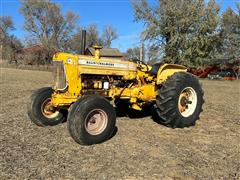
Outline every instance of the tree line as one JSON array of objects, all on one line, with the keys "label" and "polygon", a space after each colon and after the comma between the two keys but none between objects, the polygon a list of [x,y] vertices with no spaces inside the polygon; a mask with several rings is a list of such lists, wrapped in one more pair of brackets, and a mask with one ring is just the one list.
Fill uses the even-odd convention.
[{"label": "tree line", "polygon": [[[19,11],[24,17],[24,29],[27,33],[26,43],[25,41],[26,46],[30,46],[35,44],[39,44],[43,45],[44,49],[38,54],[34,54],[30,57],[31,59],[31,63],[38,64],[50,64],[52,56],[58,50],[75,53],[79,53],[81,44],[81,29],[87,29],[86,46],[101,45],[104,47],[110,47],[113,40],[118,38],[117,30],[110,25],[105,25],[101,35],[96,24],[91,24],[86,27],[79,27],[77,22],[80,16],[70,11],[65,14],[63,14],[59,5],[49,0],[44,0],[40,1],[36,0],[21,0],[21,7]],[[0,16],[1,30],[0,35],[1,45],[2,59],[16,60],[16,54],[23,46],[22,42],[13,35],[10,34],[10,31],[15,29],[14,24],[10,16]]]},{"label": "tree line", "polygon": [[[194,67],[217,63],[232,62],[240,59],[240,4],[236,3],[236,11],[229,7],[222,13],[220,13],[220,6],[213,0],[209,0],[206,4],[206,0],[162,0],[150,1],[150,3],[146,0],[132,1],[136,22],[144,22],[145,28],[141,36],[143,41],[147,42],[149,46],[147,53],[148,61],[153,63],[161,60],[165,62],[181,64]],[[127,50],[127,56],[138,56],[139,47],[135,47]]]},{"label": "tree line", "polygon": [[[204,0],[157,0],[153,1],[141,0],[131,0],[136,22],[142,22],[144,25],[144,30],[141,35],[141,42],[146,43],[146,61],[153,63],[160,61],[181,64],[194,67],[217,63],[233,62],[239,59],[240,55],[240,4],[237,2],[235,10],[229,7],[224,12],[220,12],[220,5],[213,0],[206,1]],[[20,12],[24,18],[24,29],[28,35],[25,44],[29,45],[34,44],[41,44],[45,47],[44,52],[41,52],[41,57],[35,59],[35,63],[42,64],[50,63],[51,58],[56,49],[68,52],[79,53],[81,44],[81,29],[87,29],[87,46],[91,46],[97,44],[106,47],[110,47],[113,40],[118,38],[117,30],[113,27],[109,25],[105,26],[101,35],[96,24],[91,24],[86,27],[79,27],[77,21],[79,20],[79,16],[70,11],[65,14],[63,14],[59,5],[49,0],[38,1],[36,0],[25,0],[21,2]],[[9,32],[15,28],[10,16],[0,16],[1,29],[0,34],[2,59],[15,59],[16,52],[23,47],[22,42],[16,37]],[[140,59],[140,47],[132,47],[127,50],[125,54],[126,59]]]}]

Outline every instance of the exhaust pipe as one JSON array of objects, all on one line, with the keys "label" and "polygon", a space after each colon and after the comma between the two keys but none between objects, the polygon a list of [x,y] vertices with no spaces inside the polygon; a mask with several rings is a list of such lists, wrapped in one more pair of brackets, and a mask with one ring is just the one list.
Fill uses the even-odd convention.
[{"label": "exhaust pipe", "polygon": [[85,54],[86,42],[86,30],[82,30],[81,33],[81,43],[80,54],[83,55]]}]

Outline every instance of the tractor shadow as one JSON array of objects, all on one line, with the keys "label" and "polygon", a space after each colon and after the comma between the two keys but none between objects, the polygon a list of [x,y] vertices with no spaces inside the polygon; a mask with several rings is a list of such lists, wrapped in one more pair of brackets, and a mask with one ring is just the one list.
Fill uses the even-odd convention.
[{"label": "tractor shadow", "polygon": [[162,123],[163,121],[159,116],[157,113],[156,106],[155,108],[153,104],[151,104],[146,106],[140,111],[128,108],[122,109],[115,108],[117,117],[127,117],[131,119],[135,119],[135,120],[143,118],[150,117],[155,123],[163,125]]},{"label": "tractor shadow", "polygon": [[[145,106],[144,106],[142,110],[140,111],[129,108],[120,109],[115,107],[116,116],[117,118],[126,117],[131,119],[135,119],[136,120],[144,118],[149,117],[156,123],[161,124],[162,121],[158,115],[156,109],[153,104],[149,104]],[[66,123],[67,121],[68,111],[66,110],[62,110],[61,112],[64,116],[65,118],[63,122],[61,123]],[[112,136],[113,136],[117,133],[118,129],[116,126],[114,132]]]},{"label": "tractor shadow", "polygon": [[145,105],[141,111],[140,111],[125,107],[126,108],[116,108],[115,106],[116,116],[119,117],[127,117],[131,119],[139,119],[147,117],[152,116],[152,114],[154,110],[154,109],[153,105],[146,105],[146,107]]}]

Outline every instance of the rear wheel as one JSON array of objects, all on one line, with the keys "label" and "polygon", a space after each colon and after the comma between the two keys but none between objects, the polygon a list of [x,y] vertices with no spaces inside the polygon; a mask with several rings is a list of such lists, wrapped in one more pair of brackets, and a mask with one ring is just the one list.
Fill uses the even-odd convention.
[{"label": "rear wheel", "polygon": [[73,139],[78,143],[84,145],[88,145],[100,143],[109,139],[112,135],[115,129],[116,119],[116,115],[115,111],[113,107],[109,102],[109,101],[102,97],[94,95],[90,96],[85,96],[81,98],[73,104],[70,110],[68,117],[68,129]]},{"label": "rear wheel", "polygon": [[203,97],[203,91],[199,82],[196,77],[189,73],[181,72],[177,72],[168,79],[167,80],[158,91],[159,96],[156,101],[157,108],[156,111],[159,118],[160,123],[170,127],[176,128],[177,127],[181,128],[190,126],[195,125],[195,123],[199,118],[199,116],[202,111],[202,106],[204,102]]},{"label": "rear wheel", "polygon": [[51,98],[53,91],[53,89],[49,87],[45,87],[47,88],[42,88],[34,92],[31,97],[31,101],[28,105],[28,115],[33,123],[34,123],[39,126],[46,126],[50,125],[51,126],[56,125],[60,123],[65,120],[63,113],[60,111],[61,110],[56,108],[51,105]]}]

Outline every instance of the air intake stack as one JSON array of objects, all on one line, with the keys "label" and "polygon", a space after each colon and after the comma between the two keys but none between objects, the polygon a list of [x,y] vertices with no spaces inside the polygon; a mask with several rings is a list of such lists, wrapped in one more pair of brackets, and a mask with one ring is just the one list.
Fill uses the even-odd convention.
[{"label": "air intake stack", "polygon": [[80,54],[83,55],[85,54],[86,44],[86,30],[82,30],[81,33],[81,43]]}]

